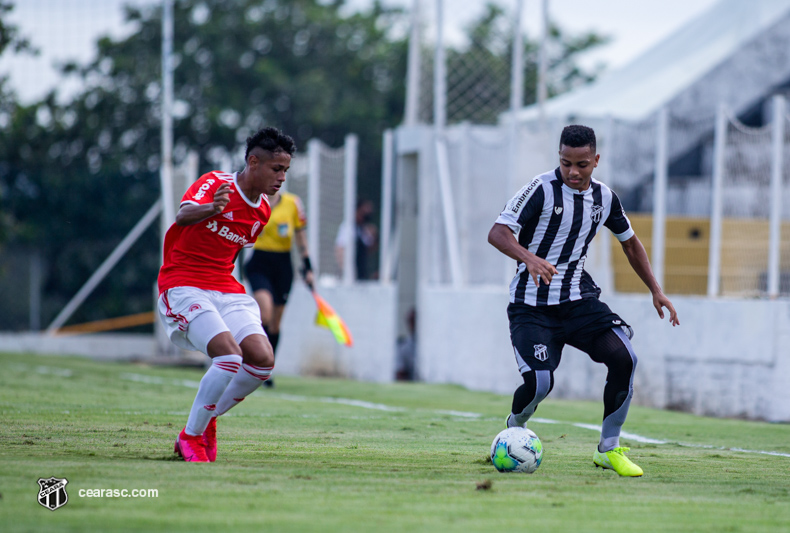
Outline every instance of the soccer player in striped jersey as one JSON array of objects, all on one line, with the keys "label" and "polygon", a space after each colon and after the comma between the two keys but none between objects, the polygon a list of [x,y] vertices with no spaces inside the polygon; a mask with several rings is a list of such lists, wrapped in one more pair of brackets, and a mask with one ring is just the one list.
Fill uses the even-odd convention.
[{"label": "soccer player in striped jersey", "polygon": [[271,212],[268,197],[277,193],[285,181],[295,147],[292,139],[275,128],[264,128],[247,139],[244,170],[237,173],[210,172],[197,180],[184,194],[175,222],[165,235],[163,262],[158,278],[159,292],[158,308],[161,320],[171,341],[183,349],[202,351],[213,360],[201,381],[185,427],[176,438],[175,451],[188,462],[214,462],[217,452],[216,417],[238,404],[270,377],[274,364],[273,349],[262,327],[258,305],[233,276],[234,260],[243,247],[252,245],[269,219]]},{"label": "soccer player in striped jersey", "polygon": [[517,272],[510,285],[510,302],[508,308],[511,336],[517,363],[524,382],[514,393],[511,412],[507,419],[507,427],[524,426],[554,385],[554,372],[560,363],[562,348],[567,344],[586,352],[593,361],[605,364],[608,372],[604,393],[604,413],[600,441],[593,457],[596,466],[615,470],[620,476],[642,476],[643,470],[624,455],[629,449],[620,446],[619,437],[631,402],[637,358],[630,342],[633,332],[628,324],[598,299],[601,291],[584,268],[588,246],[601,226],[608,228],[619,240],[631,266],[651,292],[654,307],[663,320],[666,307],[671,325],[679,325],[677,313],[654,277],[645,249],[633,230],[616,194],[604,184],[591,177],[599,159],[594,131],[587,126],[571,125],[563,129],[559,145],[559,168],[535,177],[507,203],[489,233],[488,241],[504,254],[517,261]]}]

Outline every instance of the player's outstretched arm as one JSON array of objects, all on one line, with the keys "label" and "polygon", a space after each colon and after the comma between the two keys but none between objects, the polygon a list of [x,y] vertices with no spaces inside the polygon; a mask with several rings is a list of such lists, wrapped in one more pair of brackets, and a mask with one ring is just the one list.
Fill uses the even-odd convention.
[{"label": "player's outstretched arm", "polygon": [[663,308],[666,307],[670,314],[669,322],[674,326],[679,325],[679,320],[675,309],[671,302],[664,294],[653,274],[648,257],[643,245],[635,234],[631,238],[621,243],[624,252],[629,261],[630,265],[651,292],[653,299],[653,304],[657,311],[660,318],[664,318]]},{"label": "player's outstretched arm", "polygon": [[488,236],[488,242],[508,257],[524,263],[536,286],[538,287],[541,279],[547,286],[550,283],[553,275],[557,274],[556,268],[550,263],[532,253],[520,245],[513,234],[512,230],[506,225],[495,223],[491,229]]},{"label": "player's outstretched arm", "polygon": [[212,203],[199,205],[191,204],[183,204],[176,215],[176,224],[180,226],[186,226],[198,223],[212,216],[222,212],[229,202],[231,190],[230,185],[226,183],[220,186],[216,192]]}]

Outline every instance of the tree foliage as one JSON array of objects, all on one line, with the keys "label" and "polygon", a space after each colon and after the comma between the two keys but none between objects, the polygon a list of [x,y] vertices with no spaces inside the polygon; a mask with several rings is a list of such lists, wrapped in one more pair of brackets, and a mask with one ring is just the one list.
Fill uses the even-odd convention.
[{"label": "tree foliage", "polygon": [[[512,21],[505,10],[498,4],[488,3],[479,18],[472,21],[465,31],[466,41],[447,50],[448,122],[470,121],[480,123],[496,123],[501,114],[509,108],[513,41]],[[549,97],[561,94],[579,85],[592,81],[598,74],[597,69],[587,70],[578,64],[579,55],[607,42],[607,38],[593,32],[570,36],[555,24],[550,24],[546,45],[547,51],[547,91]],[[523,45],[524,71],[524,104],[528,105],[537,102],[537,91],[540,39],[525,38]]]},{"label": "tree foliage", "polygon": [[[378,190],[382,131],[400,123],[403,111],[407,47],[405,27],[408,15],[375,2],[368,11],[351,12],[342,0],[175,0],[174,7],[175,96],[174,157],[177,164],[192,149],[200,154],[200,171],[212,170],[225,155],[236,154],[248,135],[264,125],[277,126],[293,136],[302,150],[312,137],[338,147],[349,132],[360,135],[360,192],[374,199]],[[34,105],[18,105],[0,80],[0,210],[8,221],[0,242],[41,246],[46,266],[44,321],[50,320],[159,196],[161,75],[161,7],[126,8],[126,20],[136,28],[127,38],[100,38],[96,60],[84,65],[70,64],[63,68],[64,75],[79,78],[82,90],[65,102],[56,89]],[[158,232],[152,227],[74,318],[74,322],[150,310],[159,260]],[[493,47],[490,29],[506,21],[504,12],[490,9],[469,28],[480,48],[450,50],[448,61],[460,61],[465,54],[486,51],[475,77],[490,90],[509,91],[509,82],[491,74],[495,65],[509,62],[510,47]],[[600,42],[598,37],[567,38],[556,27],[552,33],[558,51],[551,65],[557,75],[552,94],[593,76],[575,67],[576,54]],[[11,4],[0,0],[0,50],[20,51],[29,46],[13,26],[2,24]],[[527,42],[527,90],[531,91],[534,52],[537,43]],[[234,164],[239,169],[244,163],[236,157]]]}]

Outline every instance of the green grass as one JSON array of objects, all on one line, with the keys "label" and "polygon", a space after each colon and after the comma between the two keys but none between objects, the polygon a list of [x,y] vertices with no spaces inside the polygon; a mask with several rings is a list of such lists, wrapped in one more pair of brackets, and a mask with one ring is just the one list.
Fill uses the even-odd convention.
[{"label": "green grass", "polygon": [[[510,406],[510,397],[459,388],[412,383],[384,385],[329,379],[301,379],[278,376],[276,389],[257,392],[219,421],[219,458],[215,464],[187,464],[173,459],[173,438],[183,426],[202,370],[98,362],[77,358],[0,353],[0,531],[262,531],[273,532],[350,531],[403,532],[410,531],[707,532],[790,531],[790,457],[731,451],[733,447],[790,454],[790,425],[705,418],[632,406],[626,431],[672,444],[642,444],[624,439],[632,459],[646,470],[644,478],[626,479],[592,466],[592,455],[598,434],[570,423],[600,424],[601,403],[546,400],[536,416],[561,423],[530,423],[545,445],[543,464],[534,475],[496,473],[488,460],[488,449]],[[67,477],[69,502],[53,513],[37,504],[38,477]],[[158,489],[158,498],[80,498],[79,489]],[[389,411],[351,405],[330,398],[359,400],[397,408]],[[477,418],[449,414],[448,410],[481,414]],[[492,481],[490,490],[476,489],[486,479]]]}]

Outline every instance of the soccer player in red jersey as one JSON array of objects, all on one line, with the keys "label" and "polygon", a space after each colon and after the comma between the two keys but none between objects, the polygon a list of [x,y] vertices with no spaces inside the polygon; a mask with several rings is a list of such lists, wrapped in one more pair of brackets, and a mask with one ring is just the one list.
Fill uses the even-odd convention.
[{"label": "soccer player in red jersey", "polygon": [[159,274],[159,314],[171,341],[183,349],[203,351],[213,360],[201,381],[185,427],[176,439],[175,451],[188,462],[213,462],[216,458],[216,418],[240,402],[270,377],[274,362],[273,349],[263,329],[257,304],[233,276],[234,260],[243,247],[252,245],[269,219],[271,212],[268,196],[276,193],[284,183],[295,148],[292,138],[273,128],[264,128],[247,139],[244,170],[237,173],[209,172],[196,181],[183,196],[175,222],[165,235],[163,264]]}]

